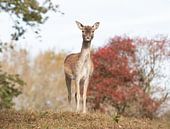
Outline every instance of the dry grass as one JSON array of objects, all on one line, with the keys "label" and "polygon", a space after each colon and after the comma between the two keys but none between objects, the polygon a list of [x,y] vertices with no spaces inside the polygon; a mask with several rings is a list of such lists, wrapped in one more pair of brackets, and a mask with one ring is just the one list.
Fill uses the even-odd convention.
[{"label": "dry grass", "polygon": [[165,120],[156,120],[142,119],[130,118],[120,117],[120,119],[118,123],[115,122],[112,117],[103,114],[97,113],[81,114],[70,112],[56,112],[58,113],[47,111],[42,112],[24,111],[0,111],[0,129],[170,129],[170,124],[168,127],[168,122]]}]

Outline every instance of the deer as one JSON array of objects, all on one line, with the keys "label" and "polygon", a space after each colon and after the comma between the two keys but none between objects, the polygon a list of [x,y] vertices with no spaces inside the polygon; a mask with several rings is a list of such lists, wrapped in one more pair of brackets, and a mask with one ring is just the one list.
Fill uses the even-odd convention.
[{"label": "deer", "polygon": [[[71,102],[71,90],[72,80],[76,81],[75,82],[75,95],[76,107],[76,111],[79,112],[80,110],[80,106],[81,92],[83,95],[82,94],[83,102],[83,113],[86,113],[86,104],[87,92],[89,81],[92,75],[94,68],[93,63],[91,57],[91,42],[94,36],[94,31],[98,28],[100,23],[98,22],[91,26],[87,25],[84,25],[77,21],[76,22],[76,23],[78,27],[82,32],[82,36],[83,40],[81,50],[79,53],[74,53],[67,55],[64,61],[64,68],[65,78],[68,94],[68,100],[70,104]],[[83,91],[82,92],[79,90],[83,89]]]}]

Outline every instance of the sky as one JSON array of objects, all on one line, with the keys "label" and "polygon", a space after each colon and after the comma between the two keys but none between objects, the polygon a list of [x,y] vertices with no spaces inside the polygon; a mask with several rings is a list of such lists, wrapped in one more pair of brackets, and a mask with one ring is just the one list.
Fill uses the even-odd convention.
[{"label": "sky", "polygon": [[[45,50],[52,49],[58,52],[59,51],[76,52],[80,51],[82,41],[81,32],[77,27],[75,21],[76,20],[80,22],[85,25],[92,25],[96,22],[100,22],[100,27],[96,30],[94,38],[92,42],[92,47],[96,48],[101,47],[108,42],[109,39],[117,35],[127,35],[131,37],[137,36],[146,37],[153,37],[159,34],[170,36],[170,0],[83,0],[51,0],[55,3],[60,5],[59,10],[65,13],[64,15],[51,13],[47,14],[51,17],[44,25],[40,26],[41,30],[42,39],[37,39],[36,35],[34,35],[32,29],[29,29],[25,36],[25,39],[19,41],[20,46],[26,48],[30,51],[32,56],[36,56],[40,52]],[[0,15],[0,39],[4,41],[5,40],[9,41],[9,32],[11,32],[11,26],[12,22],[6,14]]]},{"label": "sky", "polygon": [[[79,52],[81,48],[82,41],[81,32],[78,28],[75,22],[76,20],[80,22],[84,25],[92,25],[96,22],[100,22],[99,28],[95,31],[95,35],[92,43],[92,47],[96,48],[101,47],[107,43],[110,38],[117,36],[126,35],[132,37],[138,36],[143,37],[154,37],[160,34],[170,37],[170,0],[83,0],[51,0],[55,3],[60,5],[59,10],[65,13],[62,15],[59,13],[50,13],[48,14],[50,17],[47,22],[40,27],[42,36],[41,40],[35,36],[31,28],[25,35],[26,39],[21,39],[17,44],[21,47],[23,47],[30,51],[32,57],[34,57],[40,52],[51,49],[57,52],[61,51],[72,52]],[[11,28],[12,22],[10,18],[7,14],[1,13],[0,18],[0,40],[5,41],[9,41],[10,37]],[[165,70],[170,77],[170,67],[166,67],[167,69]]]}]

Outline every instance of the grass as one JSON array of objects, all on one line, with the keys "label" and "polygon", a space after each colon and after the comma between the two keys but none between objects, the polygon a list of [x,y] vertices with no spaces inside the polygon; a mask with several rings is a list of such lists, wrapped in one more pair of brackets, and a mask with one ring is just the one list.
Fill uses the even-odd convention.
[{"label": "grass", "polygon": [[45,111],[41,112],[27,111],[20,111],[9,110],[5,111],[0,111],[0,129],[170,129],[170,125],[168,125],[168,121],[164,120],[160,120],[156,119],[157,120],[142,119],[121,117],[119,118],[118,123],[114,120],[114,117],[98,113],[91,113],[85,114],[70,112],[57,112]]}]

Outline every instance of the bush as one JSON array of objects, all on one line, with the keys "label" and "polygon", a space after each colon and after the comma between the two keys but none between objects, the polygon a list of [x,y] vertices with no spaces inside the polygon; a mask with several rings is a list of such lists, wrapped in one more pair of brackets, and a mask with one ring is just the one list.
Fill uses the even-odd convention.
[{"label": "bush", "polygon": [[140,76],[138,67],[136,67],[137,60],[136,51],[136,46],[133,39],[126,37],[125,38],[119,37],[115,37],[110,40],[108,44],[94,52],[92,56],[94,64],[94,72],[91,80],[89,86],[89,98],[88,102],[90,103],[92,109],[103,111],[107,111],[100,105],[105,104],[112,105],[117,111],[120,114],[131,116],[140,116],[153,117],[155,113],[160,106],[160,102],[152,98],[150,94],[145,92],[141,84]]},{"label": "bush", "polygon": [[13,105],[12,99],[22,93],[21,90],[21,86],[25,85],[24,84],[24,82],[20,79],[18,75],[8,74],[3,71],[0,68],[0,109],[9,108],[11,108]]}]

